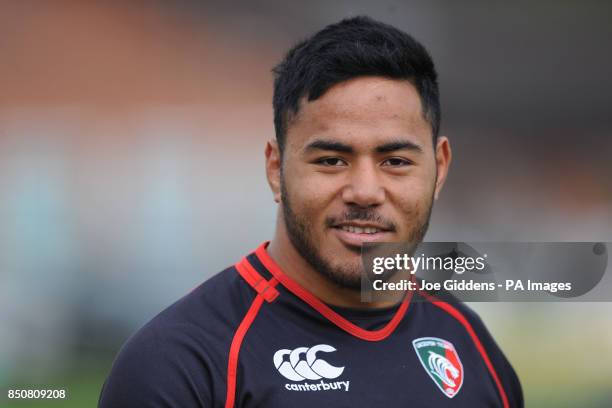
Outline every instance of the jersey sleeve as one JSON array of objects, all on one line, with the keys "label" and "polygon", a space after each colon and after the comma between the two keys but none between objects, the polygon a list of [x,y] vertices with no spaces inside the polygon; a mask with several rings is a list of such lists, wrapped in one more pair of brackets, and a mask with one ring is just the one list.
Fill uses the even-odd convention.
[{"label": "jersey sleeve", "polygon": [[523,408],[524,404],[522,388],[518,377],[515,371],[488,330],[480,317],[468,307],[464,305],[464,310],[465,314],[468,319],[486,351],[507,395],[510,408]]},{"label": "jersey sleeve", "polygon": [[189,328],[178,325],[167,326],[150,324],[143,328],[128,340],[115,359],[110,373],[102,389],[98,404],[98,408],[188,408],[211,407],[212,395],[211,374],[207,364],[193,337],[189,335]]}]

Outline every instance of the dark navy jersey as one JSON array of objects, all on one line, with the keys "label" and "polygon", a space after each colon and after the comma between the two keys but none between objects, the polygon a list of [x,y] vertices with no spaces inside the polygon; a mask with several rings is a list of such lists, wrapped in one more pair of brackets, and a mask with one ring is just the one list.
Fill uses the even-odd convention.
[{"label": "dark navy jersey", "polygon": [[463,304],[442,302],[424,293],[409,293],[399,305],[385,309],[363,310],[332,307],[325,304],[282,272],[265,250],[265,244],[237,264],[216,275],[158,315],[128,340],[118,355],[102,390],[99,402],[100,408],[123,408],[268,407],[272,408],[305,407],[523,407],[520,383],[514,371],[477,315]]}]

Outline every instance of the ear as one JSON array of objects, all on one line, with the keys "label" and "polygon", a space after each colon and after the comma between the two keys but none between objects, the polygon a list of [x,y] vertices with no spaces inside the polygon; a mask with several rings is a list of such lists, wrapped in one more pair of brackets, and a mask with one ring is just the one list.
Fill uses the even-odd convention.
[{"label": "ear", "polygon": [[436,149],[435,156],[436,154],[437,177],[435,189],[434,198],[437,200],[440,192],[443,186],[447,176],[452,157],[452,153],[450,145],[448,138],[444,136],[439,136],[437,142]]},{"label": "ear", "polygon": [[275,140],[271,140],[266,143],[265,151],[266,167],[266,174],[268,182],[273,193],[274,201],[279,203],[281,199],[281,167],[282,163],[278,144]]}]

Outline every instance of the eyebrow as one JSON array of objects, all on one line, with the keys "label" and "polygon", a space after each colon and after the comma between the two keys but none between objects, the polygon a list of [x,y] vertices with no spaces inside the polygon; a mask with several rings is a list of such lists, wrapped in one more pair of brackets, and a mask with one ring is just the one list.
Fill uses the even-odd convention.
[{"label": "eyebrow", "polygon": [[346,153],[353,153],[354,150],[352,146],[346,144],[341,142],[334,141],[322,139],[317,139],[308,144],[305,149],[306,151],[315,150],[323,150],[336,151]]},{"label": "eyebrow", "polygon": [[405,140],[396,140],[398,141],[393,141],[376,147],[375,149],[377,153],[387,153],[399,150],[409,150],[414,151],[420,153],[424,151],[421,146],[411,141]]},{"label": "eyebrow", "polygon": [[[353,153],[354,151],[353,147],[347,144],[340,142],[331,140],[317,139],[309,143],[305,148],[306,151],[317,150],[321,150],[334,151],[346,153]],[[421,146],[411,141],[402,139],[390,142],[377,146],[374,150],[378,153],[387,153],[399,150],[411,150],[420,153],[424,151]]]}]

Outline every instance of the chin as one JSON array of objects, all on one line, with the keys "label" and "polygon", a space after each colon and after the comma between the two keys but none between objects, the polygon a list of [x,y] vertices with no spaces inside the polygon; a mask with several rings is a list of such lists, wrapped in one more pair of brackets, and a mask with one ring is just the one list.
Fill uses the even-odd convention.
[{"label": "chin", "polygon": [[347,257],[339,258],[341,257],[333,258],[328,264],[331,271],[342,280],[352,281],[353,280],[360,280],[362,276],[363,272],[363,266],[361,261],[361,257],[357,256],[358,257]]}]

